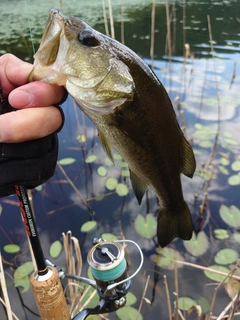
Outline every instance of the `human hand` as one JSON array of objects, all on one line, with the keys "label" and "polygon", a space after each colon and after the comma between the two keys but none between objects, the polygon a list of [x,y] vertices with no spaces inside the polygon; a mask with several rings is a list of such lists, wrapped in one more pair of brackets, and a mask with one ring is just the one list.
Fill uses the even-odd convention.
[{"label": "human hand", "polygon": [[56,85],[52,85],[39,81],[27,83],[28,76],[32,69],[32,65],[19,59],[11,54],[6,54],[0,57],[0,83],[4,96],[8,98],[10,105],[18,110],[14,112],[7,113],[0,115],[0,143],[14,143],[41,138],[50,134],[58,130],[62,123],[62,116],[60,111],[52,105],[59,103],[64,97],[64,88]]}]

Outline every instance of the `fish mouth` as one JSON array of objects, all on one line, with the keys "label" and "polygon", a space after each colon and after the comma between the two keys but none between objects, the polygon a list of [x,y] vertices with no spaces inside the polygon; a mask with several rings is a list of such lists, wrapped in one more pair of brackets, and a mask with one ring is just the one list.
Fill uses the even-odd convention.
[{"label": "fish mouth", "polygon": [[28,82],[39,80],[42,80],[43,76],[42,71],[43,67],[47,67],[51,65],[56,61],[58,54],[60,43],[61,34],[63,31],[66,24],[69,24],[69,19],[61,13],[56,9],[52,8],[49,13],[48,19],[45,31],[42,38],[39,48],[37,52],[34,56],[35,62],[34,60],[34,65],[32,70],[28,77]]}]

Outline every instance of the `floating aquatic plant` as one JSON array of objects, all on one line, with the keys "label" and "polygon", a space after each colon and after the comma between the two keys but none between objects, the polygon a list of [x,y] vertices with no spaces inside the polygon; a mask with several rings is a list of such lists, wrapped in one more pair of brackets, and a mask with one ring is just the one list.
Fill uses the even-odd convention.
[{"label": "floating aquatic plant", "polygon": [[225,205],[221,205],[219,212],[220,215],[223,221],[227,224],[231,226],[236,228],[240,227],[240,213],[239,209],[235,206],[233,205],[229,207],[228,207]]},{"label": "floating aquatic plant", "polygon": [[100,166],[99,168],[98,166],[97,172],[99,176],[104,177],[106,176],[108,172],[106,168],[104,166]]},{"label": "floating aquatic plant", "polygon": [[118,184],[118,180],[116,178],[110,177],[106,180],[105,184],[106,188],[111,191],[115,190]]},{"label": "floating aquatic plant", "polygon": [[94,162],[97,158],[97,156],[93,154],[94,155],[89,155],[85,160],[86,163],[90,163]]},{"label": "floating aquatic plant", "polygon": [[34,269],[32,261],[29,261],[24,263],[15,270],[14,275],[14,283],[15,287],[21,286],[23,288],[22,291],[22,292],[26,292],[29,290],[30,286],[29,274],[33,272]]},{"label": "floating aquatic plant", "polygon": [[213,231],[216,238],[220,240],[225,240],[229,238],[230,236],[227,230],[223,229],[216,229]]},{"label": "floating aquatic plant", "polygon": [[140,214],[138,214],[134,222],[134,225],[137,232],[142,236],[147,239],[149,239],[153,238],[156,234],[157,222],[156,218],[153,214],[149,213],[145,217]]},{"label": "floating aquatic plant", "polygon": [[3,248],[4,251],[11,254],[14,254],[20,251],[20,247],[18,245],[14,244],[7,244],[9,245],[5,245]]},{"label": "floating aquatic plant", "polygon": [[143,319],[142,315],[138,312],[138,310],[130,306],[125,306],[125,307],[118,309],[116,313],[119,319],[122,320],[126,320],[126,319],[130,320],[134,320],[138,319],[139,320],[143,320]]},{"label": "floating aquatic plant", "polygon": [[[219,283],[223,281],[225,278],[225,276],[223,275],[218,274],[208,270],[204,270],[204,274],[210,279],[214,281]],[[217,271],[223,272],[228,274],[231,271],[228,268],[220,265],[212,265],[208,267]]]},{"label": "floating aquatic plant", "polygon": [[85,223],[81,226],[81,227],[80,231],[83,232],[85,232],[86,233],[91,231],[95,229],[97,225],[97,222],[95,221],[89,221]]},{"label": "floating aquatic plant", "polygon": [[[178,308],[184,311],[187,311],[194,306],[198,305],[197,304],[197,302],[191,298],[187,297],[179,297],[178,300]],[[176,306],[176,301],[174,303]]]},{"label": "floating aquatic plant", "polygon": [[62,243],[58,240],[57,240],[53,242],[50,247],[49,252],[50,256],[53,258],[57,258],[60,254],[62,250]]},{"label": "floating aquatic plant", "polygon": [[59,164],[63,166],[65,165],[69,165],[75,162],[76,160],[76,159],[69,157],[65,157],[67,158],[64,158],[58,161]]},{"label": "floating aquatic plant", "polygon": [[202,231],[197,234],[193,233],[191,240],[183,242],[185,247],[188,252],[195,256],[199,256],[205,253],[207,250],[209,246],[209,242],[205,232],[203,231]]},{"label": "floating aquatic plant", "polygon": [[[163,268],[163,269],[172,270],[174,269],[174,261],[178,260],[179,261],[184,261],[184,259],[183,257],[178,251],[171,248],[170,248],[164,247],[166,248],[156,248],[157,255],[154,255],[151,257],[154,262],[159,266]],[[178,268],[182,268],[182,265],[180,264],[177,265]]]},{"label": "floating aquatic plant", "polygon": [[237,251],[234,250],[229,248],[225,248],[217,252],[217,253],[214,258],[214,259],[217,264],[221,264],[226,265],[233,263],[237,260],[239,255]]},{"label": "floating aquatic plant", "polygon": [[119,183],[116,187],[116,191],[119,196],[125,196],[127,195],[129,191],[128,187],[124,184],[123,183]]}]

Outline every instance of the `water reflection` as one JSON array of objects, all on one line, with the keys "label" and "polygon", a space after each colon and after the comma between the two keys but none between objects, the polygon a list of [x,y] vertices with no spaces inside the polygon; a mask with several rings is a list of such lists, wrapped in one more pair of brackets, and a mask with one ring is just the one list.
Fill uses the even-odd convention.
[{"label": "water reflection", "polygon": [[[186,38],[190,45],[190,50],[193,54],[192,59],[183,60],[182,6],[177,3],[175,7],[177,20],[177,32],[175,54],[171,59],[165,54],[166,23],[164,1],[157,1],[156,14],[155,53],[154,70],[168,91],[172,100],[179,99],[184,113],[187,137],[192,138],[193,146],[197,151],[196,155],[198,167],[202,167],[209,158],[212,148],[200,146],[200,141],[194,136],[197,123],[217,130],[218,120],[222,120],[219,144],[214,162],[216,178],[212,180],[208,193],[208,210],[210,214],[210,221],[205,230],[212,244],[202,257],[195,257],[186,251],[181,240],[174,241],[171,247],[178,250],[184,257],[186,261],[207,265],[214,263],[214,255],[220,248],[227,247],[237,248],[238,244],[232,237],[233,228],[228,228],[231,238],[225,241],[215,239],[212,234],[212,229],[229,227],[218,217],[220,204],[240,206],[239,197],[239,186],[229,187],[228,176],[234,173],[230,165],[227,167],[229,174],[223,174],[219,168],[221,154],[227,154],[231,162],[238,157],[239,143],[240,67],[239,38],[237,16],[239,16],[240,0],[219,2],[205,1],[197,2],[187,1]],[[143,250],[145,257],[143,273],[134,280],[132,290],[140,301],[146,279],[146,275],[150,273],[151,279],[146,295],[151,301],[154,278],[154,264],[150,257],[155,253],[155,242],[139,236],[134,227],[134,220],[139,212],[144,216],[149,212],[156,213],[158,207],[155,194],[149,190],[147,202],[145,196],[142,207],[138,205],[131,189],[125,199],[106,189],[105,184],[106,178],[98,177],[97,168],[101,165],[106,166],[105,161],[106,157],[100,146],[96,131],[88,119],[83,120],[79,110],[80,133],[72,100],[70,97],[63,107],[66,117],[66,123],[59,135],[60,146],[59,159],[71,157],[77,160],[73,165],[64,167],[65,171],[85,199],[91,199],[100,194],[106,195],[102,201],[90,200],[89,204],[91,211],[87,208],[58,168],[54,177],[44,185],[42,191],[35,190],[33,194],[39,232],[47,256],[50,244],[57,239],[61,239],[61,233],[70,229],[80,241],[84,262],[94,236],[98,236],[103,232],[110,232],[137,241]],[[63,2],[62,9],[59,1],[32,1],[28,5],[29,15],[23,8],[22,2],[1,0],[0,36],[1,54],[5,51],[12,52],[22,58],[31,59],[32,54],[31,42],[29,38],[28,17],[32,27],[34,43],[36,47],[46,23],[47,13],[50,7],[55,6],[70,15],[80,16],[101,31],[104,31],[103,19],[100,1],[93,1],[79,5],[79,1]],[[132,0],[124,3],[125,43],[145,58],[149,58],[151,10],[151,1]],[[2,246],[10,242],[21,244],[22,252],[18,259],[18,264],[30,259],[23,227],[15,197],[1,199],[2,208],[0,240]],[[203,297],[210,302],[215,287],[205,286],[210,280],[206,278],[202,271],[184,266],[179,272],[179,280],[180,294],[190,296],[197,300]],[[151,306],[145,302],[141,313],[145,319],[149,319],[149,313],[153,317],[167,318],[166,297],[163,281],[163,274],[167,275],[170,293],[174,292],[173,271],[160,269],[155,301]],[[196,226],[199,206],[203,197],[204,179],[196,174],[192,181],[183,177],[184,196],[190,206]],[[121,36],[121,10],[122,0],[114,1],[113,9],[116,35],[119,40]],[[13,286],[9,291],[10,298],[13,302],[13,309],[20,319],[27,319]],[[98,229],[86,235],[80,232],[81,225],[90,219],[92,212],[98,224]],[[213,313],[218,315],[229,301],[226,292],[221,289]],[[109,176],[114,177],[130,186],[129,178],[121,177],[121,169],[117,166],[107,168]],[[214,61],[212,57],[206,15],[211,14],[211,20],[214,43]],[[128,252],[130,272],[137,266],[136,253],[129,247]],[[31,293],[22,294],[29,308],[35,309]],[[93,164],[87,165],[84,160],[88,154],[97,154],[97,160]],[[224,132],[230,134],[237,144],[224,144]],[[84,127],[87,133],[87,144],[79,143],[76,138],[79,134],[85,134]],[[55,262],[61,265],[65,265],[63,253]],[[115,314],[110,314],[108,319],[119,319]],[[213,146],[215,133],[208,139]],[[4,311],[0,308],[0,318],[5,319]],[[84,264],[83,275],[87,275],[87,265]],[[11,256],[3,253],[6,260],[12,260]],[[33,319],[33,315],[26,311],[29,319]],[[176,298],[171,294],[172,302]],[[191,319],[196,319],[194,314]],[[150,59],[146,61],[151,64]]]}]

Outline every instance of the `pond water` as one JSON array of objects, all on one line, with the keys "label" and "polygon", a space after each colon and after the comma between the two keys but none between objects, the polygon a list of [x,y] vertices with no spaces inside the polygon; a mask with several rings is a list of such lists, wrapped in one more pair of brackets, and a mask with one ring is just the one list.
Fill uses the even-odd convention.
[{"label": "pond water", "polygon": [[[168,248],[172,250],[156,252],[156,238],[146,239],[136,231],[135,222],[139,214],[146,218],[147,213],[157,214],[158,206],[154,193],[150,190],[140,207],[133,194],[129,178],[124,176],[126,172],[125,163],[116,155],[115,166],[110,166],[99,143],[96,130],[88,119],[81,114],[70,97],[63,106],[66,118],[64,127],[59,134],[59,161],[70,157],[75,162],[63,166],[65,176],[57,165],[55,174],[49,181],[33,192],[33,200],[38,229],[45,254],[49,257],[49,246],[56,240],[62,241],[62,233],[70,230],[79,241],[82,252],[83,262],[82,276],[87,276],[86,256],[92,245],[92,239],[104,233],[110,233],[136,241],[143,250],[145,260],[142,270],[133,280],[131,291],[137,298],[137,302],[131,306],[138,309],[148,274],[150,279],[145,296],[149,301],[153,300],[151,305],[144,300],[141,312],[143,319],[168,319],[167,301],[163,275],[167,276],[172,309],[175,299],[174,274],[171,261],[176,259],[206,267],[214,265],[231,269],[238,257],[240,238],[240,202],[239,198],[240,182],[240,143],[239,132],[240,112],[240,0],[224,1],[185,1],[169,1],[169,8],[171,16],[171,57],[167,49],[166,35],[167,31],[165,1],[156,0],[155,19],[154,71],[166,88],[174,105],[180,125],[185,128],[186,136],[191,142],[195,152],[197,163],[197,170],[192,180],[182,177],[184,196],[190,207],[198,237],[192,243],[191,248],[181,240],[174,241]],[[10,52],[25,60],[32,61],[33,53],[32,42],[36,51],[45,26],[49,9],[55,6],[65,14],[81,17],[99,31],[105,32],[102,6],[102,2],[97,0],[89,2],[72,0],[68,1],[35,1],[1,0],[0,41],[0,54]],[[152,61],[150,57],[152,1],[133,0],[129,1],[117,0],[112,2],[115,33],[116,38],[121,41],[122,37],[121,31],[124,24],[124,42],[152,66]],[[19,266],[30,259],[27,241],[20,215],[16,196],[0,199],[1,208],[0,223],[0,242],[3,258]],[[184,266],[178,269],[179,297],[189,297],[202,307],[203,312],[208,312],[215,286],[210,284],[216,283],[205,275],[203,271],[192,266]],[[31,311],[37,312],[31,292],[22,293],[14,288],[12,277],[13,271],[4,264],[9,296],[13,311],[21,320],[38,318]],[[230,300],[226,291],[222,286],[218,292],[213,311],[214,316],[218,316]],[[105,188],[107,178],[114,178],[128,187],[127,196],[120,196],[116,191]],[[127,246],[129,273],[133,273],[139,262],[138,252],[131,246]],[[21,247],[21,251],[16,255],[7,254],[2,248],[8,243],[15,243]],[[92,219],[97,222],[97,228],[89,233],[80,232],[82,224]],[[235,259],[226,251],[222,261],[216,254],[221,250],[229,248],[234,249]],[[52,262],[62,266],[66,266],[64,252]],[[87,202],[88,208],[67,180],[70,179]],[[184,59],[184,42],[189,44],[190,54]],[[98,173],[99,166],[107,169],[107,174],[102,178]],[[96,155],[96,161],[88,163],[84,160],[90,155]],[[185,319],[196,319],[196,314],[194,310],[190,315],[185,314]],[[116,313],[106,315],[106,319],[120,319]],[[0,320],[6,319],[4,309],[0,306]],[[203,215],[199,215],[199,206],[204,203]],[[218,133],[217,148],[213,147]],[[27,307],[22,307],[21,298]],[[29,25],[33,34],[30,38]],[[106,3],[106,10],[108,19],[108,8]],[[86,142],[78,141],[84,138]]]}]

